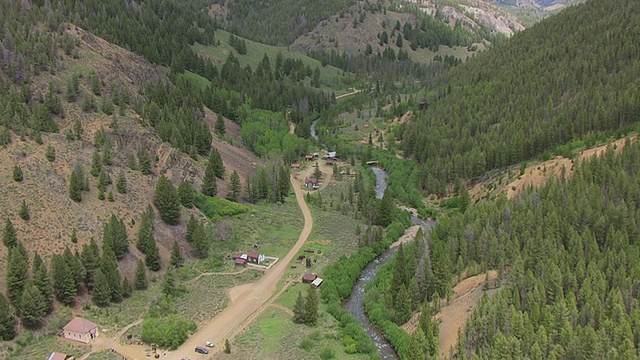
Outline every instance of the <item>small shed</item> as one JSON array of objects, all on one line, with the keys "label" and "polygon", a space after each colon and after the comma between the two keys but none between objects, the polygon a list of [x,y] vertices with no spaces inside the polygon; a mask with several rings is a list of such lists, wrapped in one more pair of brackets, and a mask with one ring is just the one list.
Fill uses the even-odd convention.
[{"label": "small shed", "polygon": [[305,159],[306,161],[310,161],[314,160],[314,155],[310,154],[308,155],[306,155]]},{"label": "small shed", "polygon": [[312,281],[312,283],[311,284],[317,287],[318,287],[322,284],[323,280],[322,278],[316,277],[316,279]]},{"label": "small shed", "polygon": [[318,187],[318,180],[314,178],[309,178],[305,180],[305,186],[308,188],[312,189]]},{"label": "small shed", "polygon": [[249,252],[248,254],[247,252],[248,261],[253,263],[260,264],[265,260],[265,258],[263,254],[259,254],[258,252]]},{"label": "small shed", "polygon": [[300,164],[296,163],[292,163],[294,164],[291,164],[291,169],[294,170],[300,170]]},{"label": "small shed", "polygon": [[329,158],[326,162],[326,165],[332,166],[334,164],[334,160],[330,159]]},{"label": "small shed", "polygon": [[62,336],[67,339],[73,340],[85,343],[87,343],[91,340],[99,336],[98,325],[94,323],[79,317],[75,317],[66,325],[63,328]]},{"label": "small shed", "polygon": [[52,352],[48,358],[48,360],[66,360],[70,358],[72,358],[68,355],[60,353]]},{"label": "small shed", "polygon": [[247,264],[247,260],[242,258],[236,258],[234,261],[236,266],[245,266]]},{"label": "small shed", "polygon": [[316,274],[310,274],[306,273],[308,274],[304,274],[302,280],[305,283],[311,283],[318,278]]}]

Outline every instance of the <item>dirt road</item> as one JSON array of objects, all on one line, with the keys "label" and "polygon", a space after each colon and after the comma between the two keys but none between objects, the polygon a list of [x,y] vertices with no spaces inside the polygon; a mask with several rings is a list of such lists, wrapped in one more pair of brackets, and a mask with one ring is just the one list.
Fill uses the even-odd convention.
[{"label": "dirt road", "polygon": [[[175,351],[167,352],[166,356],[162,356],[160,359],[179,360],[183,357],[188,357],[194,359],[213,359],[215,352],[223,350],[225,338],[231,339],[240,328],[245,325],[247,319],[256,318],[255,313],[264,309],[263,305],[271,298],[291,261],[300,250],[310,234],[313,226],[313,221],[310,210],[304,200],[303,192],[298,182],[290,177],[291,184],[294,189],[297,201],[304,215],[304,226],[298,240],[285,257],[269,270],[267,270],[262,278],[256,282],[242,287],[241,293],[234,292],[235,299],[218,315],[202,326],[181,346]],[[205,357],[194,352],[195,346],[203,346],[207,340],[215,343],[215,348]]]},{"label": "dirt road", "polygon": [[336,100],[353,95],[354,95],[362,91],[362,90],[357,89],[353,88],[353,91],[348,93],[342,94],[343,95],[336,96]]}]

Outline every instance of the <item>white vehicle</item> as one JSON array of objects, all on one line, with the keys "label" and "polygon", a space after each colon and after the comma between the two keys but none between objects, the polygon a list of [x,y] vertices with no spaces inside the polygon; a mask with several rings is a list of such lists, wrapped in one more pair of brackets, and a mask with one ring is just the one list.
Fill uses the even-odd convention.
[{"label": "white vehicle", "polygon": [[214,346],[214,344],[212,342],[208,341],[206,341],[205,344],[207,347],[213,348]]}]

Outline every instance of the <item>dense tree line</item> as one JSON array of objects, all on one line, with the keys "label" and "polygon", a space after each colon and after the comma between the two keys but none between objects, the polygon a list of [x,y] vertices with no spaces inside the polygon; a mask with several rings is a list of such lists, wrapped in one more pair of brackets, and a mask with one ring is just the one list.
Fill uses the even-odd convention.
[{"label": "dense tree line", "polygon": [[319,23],[340,11],[344,11],[356,1],[352,0],[330,0],[321,2],[310,0],[282,0],[267,2],[256,0],[243,0],[231,2],[226,2],[219,0],[215,0],[214,3],[219,3],[227,6],[229,11],[226,20],[229,28],[233,32],[256,41],[273,45],[288,45],[300,36],[313,29]]},{"label": "dense tree line", "polygon": [[[541,155],[545,157],[558,146],[591,133],[613,131],[623,134],[637,124],[640,111],[640,86],[637,80],[640,76],[640,53],[634,41],[640,34],[638,23],[640,9],[635,1],[621,1],[593,1],[572,7],[516,35],[509,41],[494,47],[444,75],[431,90],[433,95],[428,97],[429,107],[398,136],[404,143],[405,156],[412,157],[424,166],[420,184],[425,191],[444,194],[446,185],[458,178],[474,178],[489,170],[520,162]],[[584,44],[598,44],[591,47]]]},{"label": "dense tree line", "polygon": [[590,159],[581,164],[574,163],[572,176],[567,180],[568,174],[537,189],[529,189],[510,201],[502,200],[470,206],[467,211],[442,222],[432,231],[430,267],[434,275],[433,296],[443,297],[448,294],[453,275],[477,264],[486,269],[500,269],[506,282],[504,288],[492,298],[483,300],[471,318],[457,351],[461,357],[507,358],[637,358],[640,317],[637,295],[637,283],[640,273],[638,238],[640,234],[640,191],[637,182],[640,165],[640,145],[628,143],[618,156],[612,146],[598,159]]}]

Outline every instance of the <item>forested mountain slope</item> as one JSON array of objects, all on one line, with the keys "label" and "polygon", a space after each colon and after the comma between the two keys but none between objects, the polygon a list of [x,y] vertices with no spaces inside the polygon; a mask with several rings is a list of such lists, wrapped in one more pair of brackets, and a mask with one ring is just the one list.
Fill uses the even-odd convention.
[{"label": "forested mountain slope", "polygon": [[524,358],[539,359],[576,358],[637,359],[640,334],[640,313],[637,290],[640,273],[640,248],[638,242],[640,231],[640,187],[638,183],[640,168],[640,143],[628,144],[618,155],[612,147],[600,157],[574,164],[574,175],[568,180],[553,181],[538,189],[532,189],[510,201],[488,202],[472,206],[462,215],[457,215],[437,226],[432,233],[431,243],[433,271],[436,275],[435,290],[441,297],[447,294],[451,274],[475,263],[489,269],[506,269],[506,285],[496,296],[484,299],[469,321],[466,331],[461,337],[457,353],[462,359],[471,357],[510,359]]},{"label": "forested mountain slope", "polygon": [[414,158],[423,165],[424,175],[421,185],[427,192],[444,193],[445,185],[459,178],[477,177],[488,170],[520,162],[553,151],[556,146],[596,131],[613,131],[624,133],[637,124],[640,111],[640,48],[635,44],[640,34],[640,3],[632,0],[591,1],[569,8],[529,29],[516,35],[507,42],[479,55],[444,75],[432,89],[428,98],[429,108],[407,127],[401,137],[404,142],[405,156]]}]

